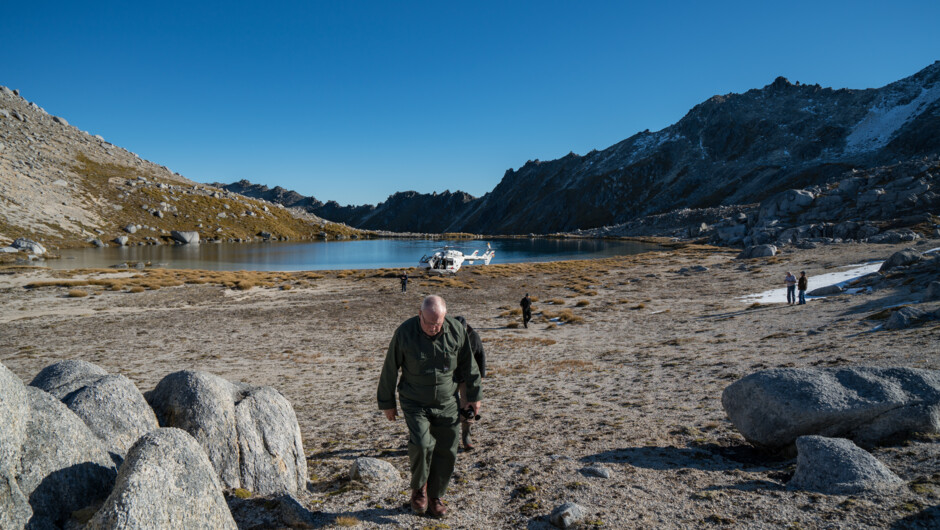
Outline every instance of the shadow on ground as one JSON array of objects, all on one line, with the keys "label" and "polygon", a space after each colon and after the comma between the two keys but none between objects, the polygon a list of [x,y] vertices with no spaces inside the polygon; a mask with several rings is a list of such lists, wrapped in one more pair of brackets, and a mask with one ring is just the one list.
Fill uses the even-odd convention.
[{"label": "shadow on ground", "polygon": [[589,463],[600,462],[613,462],[628,463],[636,467],[658,470],[694,469],[715,471],[750,468],[776,469],[784,466],[788,459],[783,456],[762,452],[752,446],[744,444],[729,446],[722,446],[715,444],[704,444],[691,447],[662,447],[652,446],[611,450],[581,458],[583,462]]}]

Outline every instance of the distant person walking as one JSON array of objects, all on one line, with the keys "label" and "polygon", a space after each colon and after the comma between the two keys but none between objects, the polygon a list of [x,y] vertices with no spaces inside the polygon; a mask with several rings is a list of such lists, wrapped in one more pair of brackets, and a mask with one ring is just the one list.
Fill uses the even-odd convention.
[{"label": "distant person walking", "polygon": [[788,270],[785,277],[785,281],[787,293],[787,303],[791,305],[796,304],[796,292],[797,278]]},{"label": "distant person walking", "polygon": [[[478,333],[467,322],[463,316],[457,316],[456,320],[461,323],[466,331],[475,362],[476,362],[481,378],[485,378],[486,368],[486,358],[483,343]],[[465,449],[470,450],[474,448],[471,439],[471,420],[466,416],[461,413],[461,439]],[[455,371],[454,378],[458,385],[458,392],[459,408],[464,411],[467,407],[467,395],[466,384],[463,380],[462,376],[459,372]]]},{"label": "distant person walking", "polygon": [[520,301],[520,305],[522,309],[523,323],[526,329],[528,324],[532,317],[531,308],[532,303],[527,292],[524,298]]},{"label": "distant person walking", "polygon": [[805,294],[808,287],[808,279],[806,275],[805,271],[801,271],[800,276],[798,280],[797,286],[799,295],[799,305],[803,305],[806,304]]},{"label": "distant person walking", "polygon": [[400,277],[401,288],[401,292],[404,293],[407,291],[408,276],[407,273],[403,273]]}]

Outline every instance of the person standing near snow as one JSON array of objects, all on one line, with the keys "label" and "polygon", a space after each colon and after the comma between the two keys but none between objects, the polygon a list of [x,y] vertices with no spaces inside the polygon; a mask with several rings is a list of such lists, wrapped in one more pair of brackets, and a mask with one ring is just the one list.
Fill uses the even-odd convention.
[{"label": "person standing near snow", "polygon": [[787,271],[785,278],[786,289],[787,295],[787,304],[793,305],[796,301],[796,292],[797,279],[791,271]]},{"label": "person standing near snow", "polygon": [[805,294],[808,287],[808,279],[806,275],[805,271],[801,271],[800,276],[797,283],[798,287],[799,297],[799,305],[802,305],[806,304]]}]

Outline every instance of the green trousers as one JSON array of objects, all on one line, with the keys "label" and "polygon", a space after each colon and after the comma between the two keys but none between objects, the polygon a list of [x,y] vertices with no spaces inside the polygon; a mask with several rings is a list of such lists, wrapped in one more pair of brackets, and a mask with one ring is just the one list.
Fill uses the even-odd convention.
[{"label": "green trousers", "polygon": [[458,407],[456,400],[452,400],[439,407],[427,407],[402,399],[401,404],[404,416],[409,432],[408,451],[412,476],[411,481],[411,489],[418,489],[427,484],[429,498],[441,498],[445,493],[452,475],[457,454],[459,433]]}]

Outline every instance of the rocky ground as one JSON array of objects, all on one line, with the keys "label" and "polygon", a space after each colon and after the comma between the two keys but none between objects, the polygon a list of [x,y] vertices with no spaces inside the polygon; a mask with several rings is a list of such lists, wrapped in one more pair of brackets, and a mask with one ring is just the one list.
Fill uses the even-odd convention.
[{"label": "rocky ground", "polygon": [[[142,391],[151,390],[164,375],[182,369],[203,369],[229,379],[276,387],[295,405],[309,465],[308,493],[300,501],[325,526],[437,528],[544,528],[552,508],[571,500],[587,509],[586,525],[610,528],[731,526],[755,528],[834,528],[935,527],[940,519],[940,438],[926,434],[875,449],[873,454],[907,483],[889,495],[830,496],[786,490],[795,460],[760,452],[745,442],[721,410],[721,391],[733,381],[762,368],[865,365],[940,369],[938,322],[896,331],[871,331],[883,321],[866,319],[887,307],[919,300],[919,284],[899,278],[868,294],[839,295],[792,307],[783,303],[754,305],[737,297],[782,286],[784,272],[805,270],[811,278],[859,262],[885,259],[904,245],[842,244],[792,251],[747,262],[749,270],[740,270],[735,251],[699,247],[645,254],[627,259],[497,266],[464,270],[452,281],[413,280],[403,295],[392,274],[334,272],[287,289],[266,288],[234,289],[208,283],[134,292],[86,287],[92,296],[68,297],[69,286],[24,289],[26,283],[51,277],[50,271],[0,268],[0,362],[28,382],[44,366],[63,359],[84,359],[131,378]],[[483,337],[489,363],[481,421],[475,430],[477,449],[459,454],[456,473],[446,499],[452,511],[442,522],[414,515],[408,510],[405,422],[390,423],[376,410],[376,382],[390,335],[400,322],[415,314],[424,294],[443,294],[453,315],[464,315]],[[349,464],[360,455],[392,461],[403,477],[396,491],[376,494],[348,480]],[[524,330],[514,310],[525,291],[537,298],[534,323]],[[593,477],[583,470],[591,465],[608,468],[611,478]],[[940,246],[934,239],[916,245],[921,251]],[[676,272],[697,265],[708,267],[708,272]],[[571,321],[561,325],[547,318],[555,316]],[[932,311],[938,302],[919,304]]]}]

